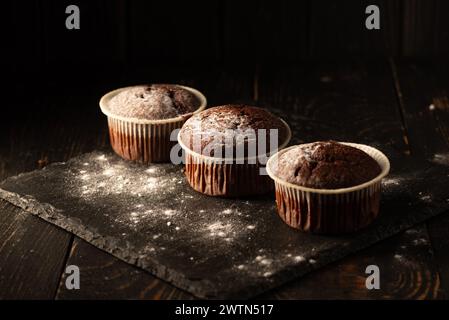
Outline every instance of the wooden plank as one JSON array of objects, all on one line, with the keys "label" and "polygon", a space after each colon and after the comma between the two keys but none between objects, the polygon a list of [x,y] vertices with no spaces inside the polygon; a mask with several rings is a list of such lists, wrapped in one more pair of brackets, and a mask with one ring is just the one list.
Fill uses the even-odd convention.
[{"label": "wooden plank", "polygon": [[356,59],[354,62],[324,63],[309,63],[300,65],[296,67],[283,67],[274,66],[261,71],[259,78],[259,104],[280,108],[284,108],[292,111],[292,117],[298,117],[303,124],[301,128],[293,128],[297,142],[325,139],[348,140],[368,143],[382,148],[393,149],[392,154],[406,154],[407,148],[403,141],[400,114],[398,110],[393,83],[387,61],[375,61],[364,62]]},{"label": "wooden plank", "polygon": [[443,56],[449,54],[449,2],[442,0],[432,0],[428,1],[410,0],[406,0],[403,4],[403,11],[404,13],[402,31],[402,52],[404,56],[431,56],[436,55]]},{"label": "wooden plank", "polygon": [[4,201],[0,201],[0,245],[0,299],[53,299],[55,295],[61,273],[65,263],[66,255],[70,245],[70,240],[72,236],[68,233],[35,217],[24,211]]},{"label": "wooden plank", "polygon": [[[259,103],[292,110],[292,117],[299,117],[303,122],[303,126],[294,129],[297,139],[295,143],[326,139],[347,140],[367,143],[388,150],[390,154],[397,154],[398,158],[392,159],[393,170],[403,156],[408,154],[408,146],[404,143],[399,110],[397,104],[393,82],[387,62],[365,63],[356,62],[345,64],[311,64],[294,69],[271,68],[261,72],[259,82]],[[270,298],[404,298],[434,298],[443,296],[439,284],[439,275],[433,264],[433,259],[426,229],[420,226],[415,238],[409,236],[415,232],[401,234],[340,262],[315,273],[305,279],[294,282],[267,295]],[[378,264],[384,276],[382,291],[370,292],[364,287],[365,269],[368,264]],[[407,279],[413,284],[398,283],[398,269],[403,280]],[[420,279],[429,279],[425,285]],[[407,263],[400,263],[405,256]],[[419,245],[411,246],[416,241]]]},{"label": "wooden plank", "polygon": [[[56,299],[108,299],[125,298],[148,299],[191,299],[193,296],[153,276],[147,272],[125,263],[76,237],[73,246],[68,258],[66,265],[74,264],[80,268],[82,285],[80,290],[67,290],[65,286],[65,274],[61,279]],[[208,69],[192,68],[178,68],[175,73],[169,73],[165,70],[155,70],[148,74],[145,69],[131,70],[125,82],[129,84],[145,82],[164,83],[178,83],[192,86],[202,91],[206,96],[210,106],[228,103],[245,103],[251,101],[253,94],[254,68],[224,69],[212,68]],[[80,145],[85,137],[71,137]],[[96,120],[104,123],[105,119]]]},{"label": "wooden plank", "polygon": [[219,49],[218,20],[219,11],[218,1],[200,1],[190,2],[182,1],[172,2],[160,1],[156,2],[140,1],[129,2],[129,30],[127,34],[129,47],[129,59],[133,64],[148,66],[152,60],[168,62],[172,65],[180,66],[187,62],[207,62],[216,61]]},{"label": "wooden plank", "polygon": [[[375,56],[398,55],[399,51],[398,40],[400,36],[400,10],[399,1],[365,1],[354,0],[350,1],[330,2],[325,0],[311,1],[310,39],[309,52],[310,57],[328,57],[350,55],[360,55]],[[377,5],[380,11],[381,25],[380,30],[370,30],[366,29],[365,22],[367,16],[365,10],[368,5]]]},{"label": "wooden plank", "polygon": [[[428,245],[427,245],[421,241],[422,247],[418,248],[413,248],[413,250],[406,250],[404,253],[408,260],[411,260],[410,268],[404,268],[403,271],[406,274],[415,274],[416,270],[427,270],[420,272],[420,276],[432,279],[430,288],[429,290],[421,288],[417,285],[415,288],[419,294],[419,297],[423,297],[423,292],[426,292],[426,297],[431,298],[439,295],[438,286],[438,274],[429,265],[432,257],[428,257],[423,253],[428,252]],[[383,257],[384,252],[388,249],[389,250],[393,250],[392,253],[396,248],[399,252],[403,251],[401,247],[405,245],[410,239],[406,236],[401,236],[392,246],[391,242],[387,241],[377,246],[381,248],[374,249],[370,249],[361,254],[370,257],[374,256],[374,259],[371,261],[381,261],[382,267],[382,271],[386,269],[385,274],[389,275],[393,275],[397,270],[398,266],[391,263],[391,255],[386,258]],[[339,286],[342,283],[346,283],[346,286],[340,287],[334,287],[334,292],[331,285],[329,289],[323,291],[323,296],[334,297],[337,290],[342,290],[346,292],[354,292],[354,298],[356,294],[361,292],[360,285],[360,277],[354,276],[352,279],[348,272],[343,274],[338,283]],[[396,120],[396,124],[388,124],[388,120],[386,123],[387,129],[381,130],[383,136],[393,136],[398,138],[388,141],[387,144],[393,147],[395,147],[403,152],[406,148],[404,145],[398,148],[398,145],[401,145],[402,141],[401,136],[401,131],[399,127],[397,122],[399,118],[398,114],[395,115]],[[328,273],[327,277],[330,277],[330,275],[335,275],[339,269],[352,270],[363,270],[363,267],[366,267],[367,260],[356,256],[353,261],[345,261],[338,267],[336,267],[337,270],[333,269]],[[408,288],[409,289],[399,290],[395,294],[397,287],[393,286],[389,286],[387,289],[382,291],[382,293],[371,294],[372,297],[394,297],[398,298],[409,296],[412,289]],[[341,78],[338,76],[339,72],[335,72],[335,74],[331,74],[334,72],[325,72],[321,74],[316,74],[313,78],[323,83],[324,87],[330,81],[335,82]],[[385,119],[391,116],[391,110],[396,110],[395,108],[389,109],[385,107],[387,107],[395,104],[394,99],[394,94],[389,93],[391,94],[387,94],[387,98],[386,100],[390,102],[385,104],[385,101],[380,101],[379,103],[384,110],[382,111],[390,110],[390,111],[383,113],[381,111],[381,116],[385,118]],[[100,298],[101,297],[105,297],[111,294],[110,296],[113,296],[112,292],[116,292],[115,294],[119,296],[122,294],[121,291],[117,291],[113,282],[111,285],[104,285],[104,291],[97,291],[95,295]],[[89,263],[88,259],[79,259],[79,257],[83,255],[84,248],[83,251],[78,253],[70,258],[69,263],[72,261],[77,261],[80,265],[81,270],[85,268],[89,269]],[[371,87],[377,88],[372,84],[377,84],[382,83],[381,90],[385,90],[385,88],[389,88],[393,91],[392,83],[388,84],[388,81],[382,82],[382,78],[377,75],[377,79],[374,83],[370,83]],[[298,112],[298,104],[302,102],[296,98],[294,99],[289,98],[285,100],[282,98],[278,98],[278,104],[286,100],[293,104],[293,108]],[[274,294],[284,297],[283,293],[285,289],[291,297],[295,297],[295,293],[293,293],[291,287],[288,289],[283,288]],[[340,77],[344,79],[352,84],[347,88],[354,88],[352,86],[354,81],[358,81],[357,74],[352,74],[352,77]],[[261,98],[259,102],[263,105],[263,101],[269,100],[264,94],[265,90],[259,88],[255,91],[261,91]],[[94,272],[91,274],[89,273],[87,282],[90,282],[89,279],[93,279],[97,277],[102,277]],[[165,285],[160,285],[155,279],[153,282],[150,278],[148,281],[150,287],[154,281],[158,283],[154,284],[154,288]],[[79,293],[79,297],[83,297],[82,292],[70,292],[71,297],[76,297]],[[299,88],[285,87],[281,86],[278,88],[289,90],[289,89],[296,90]],[[262,88],[263,86],[263,82],[267,80],[262,73],[261,78],[257,81],[262,81]],[[138,296],[140,288],[138,285],[135,290],[134,296]],[[278,96],[276,90],[273,90],[274,94],[272,96],[275,100]],[[376,105],[376,108],[372,107],[373,113],[375,110],[377,114],[379,105]],[[363,121],[358,120],[361,124],[358,131],[363,129]],[[246,93],[251,86],[248,84],[242,87],[246,87],[245,91]],[[349,72],[341,71],[340,69],[340,74],[350,74]],[[220,100],[218,97],[211,100],[212,102]],[[372,74],[361,72],[361,74],[365,74],[365,77]],[[370,68],[371,72],[377,69],[376,67]],[[421,254],[421,255],[414,253],[417,249]],[[241,86],[230,85],[227,87],[239,87]],[[317,278],[320,278],[320,272],[317,272]],[[363,101],[358,96],[356,101]],[[303,90],[298,90],[299,92],[310,91],[302,89]],[[127,294],[131,294],[132,290],[130,288]],[[216,90],[219,90],[220,86],[215,86]],[[311,293],[307,290],[302,292],[303,295],[306,292]],[[374,131],[371,135],[378,135]],[[305,286],[302,283],[299,287]],[[302,294],[298,293],[298,298]],[[151,296],[150,294],[149,298],[158,296]],[[61,292],[60,295],[62,297],[64,296]],[[383,66],[383,70],[385,70],[385,66]],[[396,132],[396,134],[392,134],[392,132]],[[89,253],[92,255],[97,253]],[[355,272],[354,274],[356,275],[359,273]],[[346,278],[343,282],[342,278]],[[156,292],[160,292],[159,288]],[[276,79],[276,77],[272,78],[269,79]],[[113,260],[112,256],[109,258]],[[349,279],[353,281],[346,281]],[[142,280],[145,284],[147,282]],[[246,94],[249,98],[250,95]],[[303,80],[305,82],[307,78]],[[346,95],[349,90],[346,91]],[[213,92],[211,96],[214,96]],[[423,254],[425,258],[423,260]],[[370,137],[370,134],[367,135]],[[385,95],[381,95],[382,97]]]},{"label": "wooden plank", "polygon": [[250,63],[254,65],[258,63],[278,61],[293,62],[305,57],[307,53],[308,29],[308,20],[307,16],[308,2],[300,1],[269,1],[251,0],[242,2],[232,1],[226,1],[224,9],[224,28],[223,32],[224,42],[224,60],[229,63],[239,64]]},{"label": "wooden plank", "polygon": [[[245,88],[245,92],[250,91],[247,89],[252,87],[252,85],[248,82],[250,81],[245,81],[246,85],[238,85],[234,84],[229,85],[229,87],[234,88]],[[320,77],[317,79],[324,80],[324,83],[330,79],[325,76],[329,77],[329,75],[325,75],[322,77]],[[216,91],[220,90],[220,88],[221,86],[217,84],[217,85],[214,86]],[[251,94],[245,94],[244,96],[248,97],[247,98],[248,100],[251,96]],[[220,98],[218,96],[216,99],[215,97],[215,101],[219,101]],[[220,77],[225,78],[228,76],[223,75]],[[251,79],[250,75],[249,77],[245,77],[248,79]],[[188,80],[184,80],[184,82],[188,83]],[[71,136],[71,132],[66,135]],[[224,100],[225,102],[224,98],[221,98],[223,102]],[[21,142],[18,139],[17,143]],[[214,99],[211,100],[213,103]],[[331,79],[332,81],[332,76]],[[212,96],[214,95],[213,93]]]},{"label": "wooden plank", "polygon": [[[418,289],[419,297],[423,297],[423,292],[427,292],[427,297],[434,297],[439,294],[438,287],[438,277],[434,270],[429,266],[431,258],[427,258],[423,259],[423,254],[428,251],[428,246],[420,241],[423,246],[422,248],[415,249],[409,251],[405,251],[404,255],[412,262],[409,269],[403,269],[406,274],[412,273],[415,274],[415,270],[428,270],[425,272],[421,272],[420,277],[430,278],[434,280],[429,290],[420,288],[416,285],[415,289]],[[400,241],[396,240],[396,246],[387,241],[382,244],[381,249],[372,249],[374,252],[370,249],[365,252],[365,255],[375,257],[374,261],[381,261],[383,266],[383,270],[386,268],[385,274],[395,274],[396,267],[389,267],[391,264],[387,258],[382,258],[382,254],[387,248],[400,250],[397,252],[401,252],[401,247],[411,239],[400,238]],[[329,85],[329,81],[338,83],[338,80],[345,80],[351,84],[347,86],[349,90],[343,90],[347,95],[353,88],[354,83],[361,79],[357,77],[357,73],[350,75],[352,73],[340,71],[341,72],[326,72],[322,74],[316,74],[312,78],[321,82],[322,82],[325,87],[327,82]],[[394,147],[403,152],[407,148],[403,145],[399,147],[402,143],[401,130],[397,122],[399,118],[398,114],[395,115],[396,120],[393,124],[388,121],[384,122],[387,128],[380,131],[383,137],[387,137],[392,136],[397,137],[392,140],[388,140],[387,145]],[[374,72],[374,75],[372,70],[377,70],[378,66],[377,65],[370,68],[371,73],[360,72],[360,74],[364,75],[364,81],[369,76],[375,76],[375,82],[369,82],[370,87],[378,88],[374,84],[379,85],[380,83],[381,91],[386,89],[384,88],[389,88],[393,90],[392,84],[387,81]],[[372,107],[373,112],[378,110],[379,105],[381,106],[384,112],[380,113],[384,119],[391,117],[391,111],[396,109],[394,108],[388,109],[388,107],[395,104],[394,99],[394,92],[387,95],[386,101],[390,101],[387,103],[377,101],[376,107]],[[350,261],[348,262],[343,262],[344,266],[347,270],[364,270],[363,267],[366,267],[366,259],[355,258],[355,262]],[[350,280],[345,287],[340,287],[340,290],[344,290],[346,292],[360,292],[360,278],[354,277],[352,283]],[[394,286],[389,286],[386,290],[382,292],[382,296],[387,297],[404,297],[410,295],[410,289],[400,291],[396,294],[387,290],[393,290]],[[293,104],[293,108],[298,112],[298,106],[301,102],[301,99],[287,99],[279,98],[278,103],[289,101],[290,104]],[[106,281],[104,287],[105,291],[96,293],[97,297],[108,296],[105,292],[109,291],[115,291],[113,283],[109,286]],[[290,92],[299,92],[310,91],[305,89],[280,86],[281,89],[285,89]],[[86,259],[77,260],[80,265],[81,269],[85,268],[89,266],[89,262],[85,262]],[[291,289],[283,289],[285,288],[279,290],[276,294],[281,296],[283,291],[283,290],[287,290],[292,298],[296,295],[290,291]],[[371,134],[366,135],[369,139],[373,139],[377,133],[374,132],[380,128],[371,130]],[[266,96],[264,98],[264,90],[262,89],[260,103],[263,104],[263,101],[267,101]],[[71,257],[68,263],[71,261],[75,261],[78,257],[83,255],[79,253]],[[363,132],[363,121],[358,120],[357,123],[359,123],[360,132]],[[262,81],[263,84],[267,79],[263,73],[258,81]],[[335,292],[332,292],[332,289],[328,289],[328,297],[332,297]],[[88,277],[92,279],[101,275],[94,273]],[[278,97],[277,91],[273,89],[273,93],[272,97]],[[359,102],[364,100],[356,96],[355,101]],[[338,269],[328,273],[335,275],[338,271]],[[421,252],[421,256],[413,252],[417,250]],[[351,278],[347,273],[341,277]],[[346,77],[339,77],[338,74],[346,74]],[[76,295],[78,292],[70,292],[71,296]],[[380,98],[373,99],[383,99],[384,95],[380,95]],[[304,78],[302,81],[306,82],[308,78]],[[159,286],[159,284],[154,284],[155,288]],[[346,283],[346,280],[339,282],[340,283]],[[385,65],[380,69],[385,70]],[[252,87],[247,85],[246,84],[245,88]],[[217,90],[222,86],[216,86]],[[259,89],[254,91],[260,91],[262,88],[257,88]],[[320,271],[316,275],[319,278]],[[284,70],[279,71],[282,75]],[[137,292],[141,289],[135,288]],[[116,293],[119,297],[120,291]],[[390,110],[389,112],[385,112],[386,110]],[[137,297],[137,293],[133,294]],[[280,95],[285,94],[285,92],[280,94]],[[381,297],[381,294],[376,295]],[[277,79],[276,77],[270,79]],[[82,296],[81,292],[78,293]],[[214,102],[214,99],[210,100]],[[397,132],[394,135],[393,132]],[[424,257],[428,257],[425,254]],[[151,284],[151,281],[147,282]],[[61,297],[63,296],[61,292]],[[324,292],[323,296],[325,296]]]},{"label": "wooden plank", "polygon": [[67,265],[77,265],[80,269],[80,290],[68,290],[65,285],[66,278],[67,274],[63,273],[56,298],[58,299],[164,299],[193,299],[193,296],[172,286],[142,270],[131,266],[120,260],[104,252],[84,241],[76,237],[75,238]]},{"label": "wooden plank", "polygon": [[[56,90],[50,86],[42,92],[53,92],[53,95],[34,96],[26,101],[15,101],[9,115],[9,121],[0,127],[0,180],[22,172],[44,167],[48,162],[63,161],[92,148],[101,148],[105,140],[105,126],[98,125],[97,112],[97,97],[92,101],[84,97],[71,87],[60,87]],[[2,248],[0,252],[0,265],[1,275],[0,296],[7,298],[29,298],[50,299],[54,298],[71,240],[71,235],[28,214],[23,212],[8,204],[1,202],[0,217]],[[89,106],[82,111],[78,106]],[[91,108],[91,101],[95,107]],[[25,116],[23,110],[27,110]]]},{"label": "wooden plank", "polygon": [[[433,255],[429,248],[429,239],[425,225],[421,225],[383,242],[379,243],[368,249],[322,269],[303,278],[286,285],[260,297],[266,299],[434,299],[442,297],[439,274],[436,269],[426,267],[433,264]],[[368,265],[375,265],[379,267],[380,275],[380,290],[367,290],[365,281],[368,276],[365,272]]]},{"label": "wooden plank", "polygon": [[449,81],[447,75],[449,71],[449,63],[438,60],[434,62],[392,62],[392,66],[395,76],[396,85],[400,98],[403,116],[408,130],[411,151],[415,156],[431,160],[437,155],[446,153],[449,148],[449,136],[447,132],[448,106],[448,95]]},{"label": "wooden plank", "polygon": [[[449,70],[449,63],[445,61],[436,61],[434,62],[393,62],[392,66],[396,73],[396,78],[399,94],[402,98],[403,112],[409,134],[412,153],[425,159],[433,161],[437,165],[449,166],[449,102],[448,98],[449,80],[448,74]],[[441,287],[445,290],[446,294],[449,293],[449,255],[449,241],[447,236],[449,229],[449,212],[430,220],[427,224],[435,257],[435,261],[438,266],[441,277]]]},{"label": "wooden plank", "polygon": [[36,15],[43,30],[43,36],[39,39],[44,51],[45,61],[52,71],[57,71],[58,67],[64,66],[66,71],[74,66],[81,67],[86,71],[91,67],[99,68],[106,65],[116,64],[124,61],[123,38],[123,30],[126,26],[126,18],[123,14],[123,4],[121,0],[107,1],[102,0],[98,1],[79,1],[75,4],[80,8],[80,30],[68,30],[65,25],[65,21],[68,16],[65,12],[66,7],[74,3],[67,1],[52,1],[42,2]]}]

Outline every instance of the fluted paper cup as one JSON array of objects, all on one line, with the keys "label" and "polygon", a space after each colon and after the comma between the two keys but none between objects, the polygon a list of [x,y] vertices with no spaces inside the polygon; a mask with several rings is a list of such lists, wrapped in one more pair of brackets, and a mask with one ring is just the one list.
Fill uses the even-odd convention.
[{"label": "fluted paper cup", "polygon": [[[192,188],[199,192],[212,196],[232,197],[256,195],[266,194],[274,189],[274,183],[267,174],[261,174],[261,170],[265,169],[265,163],[261,163],[258,157],[248,157],[240,159],[235,159],[217,158],[203,155],[196,152],[187,147],[181,140],[178,133],[178,142],[185,153],[185,174],[188,182]],[[291,138],[291,131],[287,123],[281,119],[287,130],[287,134],[286,138],[280,145],[278,150],[284,148],[289,142]]]},{"label": "fluted paper cup", "polygon": [[344,142],[340,143],[362,150],[378,162],[382,172],[373,179],[362,184],[347,188],[333,189],[317,189],[300,186],[285,181],[275,175],[275,169],[279,156],[296,146],[290,147],[282,150],[270,158],[267,163],[267,173],[274,180],[276,200],[279,215],[284,222],[294,228],[307,232],[327,234],[334,234],[354,232],[367,226],[375,220],[379,213],[379,208],[381,193],[381,180],[389,173],[390,165],[388,158],[380,151],[367,145]]},{"label": "fluted paper cup", "polygon": [[194,112],[182,115],[174,118],[155,120],[141,119],[118,116],[110,112],[107,106],[111,99],[118,94],[133,87],[127,87],[118,89],[105,94],[100,101],[100,107],[103,113],[107,115],[111,146],[116,153],[124,159],[138,162],[146,164],[157,162],[170,162],[170,150],[176,143],[176,141],[171,141],[170,137],[173,130],[181,128],[185,121],[194,114],[199,112],[205,109],[207,102],[205,96],[199,91],[189,87],[178,85],[177,86],[189,91],[195,95],[200,101],[200,106]]}]

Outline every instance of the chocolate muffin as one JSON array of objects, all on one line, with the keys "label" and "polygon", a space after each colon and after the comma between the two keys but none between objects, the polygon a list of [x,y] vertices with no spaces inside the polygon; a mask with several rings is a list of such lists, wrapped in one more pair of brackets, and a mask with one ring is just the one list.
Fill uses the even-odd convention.
[{"label": "chocolate muffin", "polygon": [[168,119],[191,113],[198,109],[201,103],[200,99],[190,91],[179,86],[171,85],[154,84],[152,85],[145,85],[132,87],[119,93],[112,98],[106,107],[112,114],[128,118],[132,118],[152,120]]},{"label": "chocolate muffin", "polygon": [[165,84],[151,84],[122,88],[108,93],[101,98],[100,105],[102,112],[107,115],[110,135],[111,146],[116,153],[125,159],[147,164],[154,162],[168,162],[170,158],[170,151],[177,141],[171,141],[170,137],[173,130],[179,129],[186,120],[193,114],[202,110],[206,107],[206,99],[199,91],[184,86]]},{"label": "chocolate muffin", "polygon": [[368,181],[380,174],[381,169],[378,163],[362,150],[332,141],[318,142],[293,148],[279,156],[279,164],[275,174],[280,178],[290,183],[306,187],[317,189],[333,189],[346,188],[358,185]]},{"label": "chocolate muffin", "polygon": [[276,194],[276,201],[280,217],[289,225],[300,230],[317,233],[336,234],[356,231],[370,224],[378,216],[381,190],[381,179],[388,173],[390,165],[386,156],[376,149],[364,145],[331,141],[326,141],[294,146],[286,149],[271,157],[267,165],[267,172],[275,182]]},{"label": "chocolate muffin", "polygon": [[[270,129],[274,129],[278,130],[278,135],[277,144],[284,142],[289,134],[289,130],[283,121],[266,110],[261,108],[243,105],[225,105],[206,110],[189,119],[182,128],[180,134],[180,139],[185,146],[194,151],[203,155],[208,156],[222,158],[227,148],[231,148],[235,150],[239,149],[247,152],[250,146],[253,141],[258,154],[259,152],[265,155],[270,146]],[[266,150],[258,150],[254,139],[261,138],[262,129],[265,140],[269,144],[265,146]]]},{"label": "chocolate muffin", "polygon": [[289,127],[284,121],[262,108],[243,105],[225,105],[212,108],[199,113],[190,118],[183,126],[178,136],[178,141],[186,154],[186,176],[189,183],[195,190],[209,195],[230,197],[248,195],[262,194],[272,190],[274,186],[271,180],[265,175],[264,164],[268,154],[286,145],[290,139],[291,133]]}]

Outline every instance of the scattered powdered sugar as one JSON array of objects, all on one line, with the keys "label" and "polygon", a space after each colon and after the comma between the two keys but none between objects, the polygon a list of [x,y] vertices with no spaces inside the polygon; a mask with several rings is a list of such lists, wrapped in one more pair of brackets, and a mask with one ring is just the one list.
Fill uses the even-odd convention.
[{"label": "scattered powdered sugar", "polygon": [[399,254],[395,254],[394,257],[396,260],[403,260],[403,256]]},{"label": "scattered powdered sugar", "polygon": [[406,234],[411,235],[417,234],[421,232],[415,228],[409,228],[411,229],[407,229],[405,232]]},{"label": "scattered powdered sugar", "polygon": [[382,179],[382,185],[386,187],[395,186],[399,186],[402,179],[398,177],[392,178],[394,177],[389,177]]},{"label": "scattered powdered sugar", "polygon": [[[257,201],[217,199],[211,204],[208,197],[200,195],[188,187],[180,167],[156,165],[141,169],[140,165],[128,164],[112,156],[99,155],[70,172],[70,188],[65,191],[86,206],[100,206],[97,213],[104,217],[109,229],[116,229],[125,239],[131,236],[139,238],[145,244],[140,254],[150,253],[157,256],[185,254],[185,259],[193,264],[201,263],[202,259],[189,259],[197,253],[206,250],[211,259],[225,255],[230,259],[224,263],[242,275],[255,278],[269,277],[284,269],[286,265],[295,266],[306,262],[311,264],[315,263],[316,254],[310,249],[313,259],[295,245],[287,242],[283,251],[273,251],[270,243],[263,245],[260,241],[260,234],[267,232],[267,227],[258,223],[254,216],[273,215],[273,219],[277,219],[274,200],[270,205],[259,205]],[[253,255],[241,255],[241,245],[251,246],[256,243],[260,244],[252,249]]]},{"label": "scattered powdered sugar", "polygon": [[432,162],[442,165],[449,165],[449,153],[438,153],[433,156]]},{"label": "scattered powdered sugar", "polygon": [[416,262],[415,262],[413,258],[407,256],[407,254],[394,253],[394,260],[395,258],[396,262],[402,264],[400,265],[409,266],[414,266]]},{"label": "scattered powdered sugar", "polygon": [[98,161],[107,161],[107,159],[105,155],[101,155],[96,158]]},{"label": "scattered powdered sugar", "polygon": [[286,265],[290,265],[292,266],[301,264],[306,262],[312,265],[316,264],[318,262],[316,254],[311,253],[312,258],[307,258],[306,255],[300,255],[291,253],[295,251],[287,250],[280,252],[273,252],[265,248],[261,248],[257,250],[258,254],[247,258],[243,264],[236,264],[234,268],[246,275],[253,277],[269,277],[277,272]]},{"label": "scattered powdered sugar", "polygon": [[224,223],[219,221],[211,224],[207,225],[207,229],[211,233],[209,233],[211,237],[227,237],[235,235],[235,231],[231,223]]},{"label": "scattered powdered sugar", "polygon": [[[88,203],[93,202],[97,202],[99,198],[108,199],[112,197],[123,197],[125,206],[126,198],[133,197],[142,199],[141,201],[133,205],[128,215],[117,217],[114,222],[121,223],[129,223],[130,226],[138,226],[143,223],[156,219],[173,219],[181,215],[181,211],[171,208],[154,208],[154,204],[149,204],[143,200],[152,195],[156,192],[162,195],[168,194],[173,188],[174,183],[182,182],[183,178],[181,170],[172,175],[168,175],[158,169],[158,167],[151,167],[143,171],[142,174],[136,177],[132,166],[128,166],[116,161],[111,161],[104,155],[100,155],[95,158],[95,161],[83,163],[83,169],[73,173],[75,180],[79,180],[78,189],[69,191],[74,195],[78,194],[79,197]],[[180,193],[179,197],[186,197],[188,196]]]},{"label": "scattered powdered sugar", "polygon": [[428,194],[422,193],[424,192],[419,192],[419,199],[425,202],[431,202],[432,200],[432,196]]},{"label": "scattered powdered sugar", "polygon": [[272,272],[266,272],[262,275],[265,277],[269,277],[272,276]]},{"label": "scattered powdered sugar", "polygon": [[151,168],[149,168],[145,170],[145,172],[151,174],[155,174],[157,171],[157,169],[153,167]]},{"label": "scattered powdered sugar", "polygon": [[163,214],[166,216],[171,217],[176,215],[180,213],[179,212],[175,210],[171,209],[167,209],[163,211]]},{"label": "scattered powdered sugar", "polygon": [[414,239],[412,242],[413,245],[417,246],[422,245],[426,245],[428,244],[428,240],[424,238],[417,238],[419,239]]}]

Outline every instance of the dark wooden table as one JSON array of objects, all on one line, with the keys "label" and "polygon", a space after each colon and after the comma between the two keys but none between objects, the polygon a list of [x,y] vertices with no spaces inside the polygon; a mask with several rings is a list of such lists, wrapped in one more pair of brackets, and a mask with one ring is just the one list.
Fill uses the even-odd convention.
[{"label": "dark wooden table", "polygon": [[[387,146],[407,156],[449,162],[449,65],[448,61],[404,61],[386,60],[364,61],[355,59],[341,62],[317,62],[309,61],[293,66],[278,65],[173,67],[168,70],[161,68],[142,70],[137,66],[123,66],[112,73],[88,72],[83,79],[71,82],[61,81],[56,73],[52,79],[12,88],[12,95],[20,98],[9,101],[7,106],[12,112],[10,118],[1,120],[0,137],[0,180],[19,173],[43,167],[52,162],[62,161],[91,150],[108,148],[107,121],[97,108],[99,97],[108,90],[125,85],[146,82],[164,82],[188,84],[205,92],[211,105],[233,102],[245,102],[285,109],[293,117],[299,117],[304,125],[295,132],[300,142],[326,139],[347,140]],[[103,252],[82,240],[5,202],[0,200],[0,298],[7,299],[193,299],[191,295]],[[266,299],[439,299],[449,298],[449,212],[448,212],[311,274],[258,297]],[[371,264],[379,265],[381,272],[381,289],[368,291],[365,287],[365,267]],[[81,273],[81,289],[68,291],[65,287],[65,267],[72,264],[79,266]]]}]

